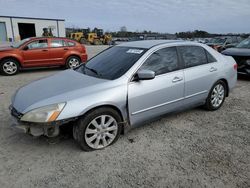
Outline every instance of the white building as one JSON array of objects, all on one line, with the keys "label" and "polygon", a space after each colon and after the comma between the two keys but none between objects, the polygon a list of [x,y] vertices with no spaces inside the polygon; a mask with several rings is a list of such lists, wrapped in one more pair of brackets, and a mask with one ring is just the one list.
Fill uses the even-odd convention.
[{"label": "white building", "polygon": [[3,42],[9,42],[22,40],[22,39],[30,37],[38,37],[42,36],[44,27],[45,28],[50,28],[53,34],[53,36],[61,37],[65,37],[65,26],[64,24],[65,20],[61,19],[52,19],[40,18],[20,17],[4,16],[0,16],[0,43]]}]

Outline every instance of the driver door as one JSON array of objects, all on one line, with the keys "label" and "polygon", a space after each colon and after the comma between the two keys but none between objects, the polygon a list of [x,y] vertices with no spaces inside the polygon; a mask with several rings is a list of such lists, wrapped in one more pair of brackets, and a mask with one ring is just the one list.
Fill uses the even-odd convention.
[{"label": "driver door", "polygon": [[130,122],[132,126],[138,125],[148,120],[150,120],[164,114],[177,110],[182,106],[184,97],[184,77],[183,70],[180,70],[180,67],[178,59],[177,51],[175,47],[167,47],[159,50],[153,53],[142,65],[139,70],[142,69],[151,70],[155,72],[156,76],[153,80],[149,80],[131,81],[128,86],[128,106],[129,110]]},{"label": "driver door", "polygon": [[51,64],[50,59],[51,61],[48,45],[48,40],[46,39],[38,39],[40,40],[35,40],[31,42],[24,47],[22,52],[23,54],[23,58],[24,66],[26,67],[33,66],[31,67],[40,66],[44,66],[49,65]]}]

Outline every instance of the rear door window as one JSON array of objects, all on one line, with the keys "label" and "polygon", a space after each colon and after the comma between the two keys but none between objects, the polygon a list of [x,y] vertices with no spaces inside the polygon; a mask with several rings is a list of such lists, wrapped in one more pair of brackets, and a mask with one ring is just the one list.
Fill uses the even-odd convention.
[{"label": "rear door window", "polygon": [[75,46],[76,44],[76,43],[71,41],[67,41],[67,46]]},{"label": "rear door window", "polygon": [[183,60],[185,67],[185,68],[192,67],[200,65],[206,64],[208,63],[207,59],[207,55],[205,49],[201,47],[197,46],[180,46],[182,47],[178,47],[178,49]]},{"label": "rear door window", "polygon": [[65,41],[61,39],[52,39],[51,42],[51,47],[53,47],[53,48],[66,46]]}]

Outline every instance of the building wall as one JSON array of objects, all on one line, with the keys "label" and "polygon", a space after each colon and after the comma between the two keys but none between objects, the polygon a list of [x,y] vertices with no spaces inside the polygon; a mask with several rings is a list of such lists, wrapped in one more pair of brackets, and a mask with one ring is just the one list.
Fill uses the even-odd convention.
[{"label": "building wall", "polygon": [[[65,37],[65,28],[64,21],[58,20],[59,21],[55,20],[37,19],[33,19],[17,18],[12,18],[13,31],[14,35],[14,41],[19,41],[20,39],[19,31],[18,27],[18,23],[31,23],[35,24],[35,27],[36,37],[38,37],[42,36],[43,30],[43,28],[53,27],[54,28],[52,31],[53,35],[59,37]],[[0,22],[5,22],[7,33],[7,38],[11,38],[13,40],[12,28],[11,25],[11,18],[4,17],[0,17]]]},{"label": "building wall", "polygon": [[59,33],[59,37],[65,37],[66,35],[65,25],[65,21],[58,21]]},{"label": "building wall", "polygon": [[[12,30],[10,20],[9,18],[0,17],[0,22],[1,22],[5,23],[7,35],[7,38],[12,38]],[[1,40],[0,42],[2,42]]]}]

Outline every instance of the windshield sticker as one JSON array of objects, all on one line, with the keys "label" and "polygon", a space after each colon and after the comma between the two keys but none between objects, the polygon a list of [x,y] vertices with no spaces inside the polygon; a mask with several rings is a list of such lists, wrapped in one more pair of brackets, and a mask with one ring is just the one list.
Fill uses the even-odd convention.
[{"label": "windshield sticker", "polygon": [[129,49],[126,53],[140,54],[144,51],[143,50],[137,49]]}]

